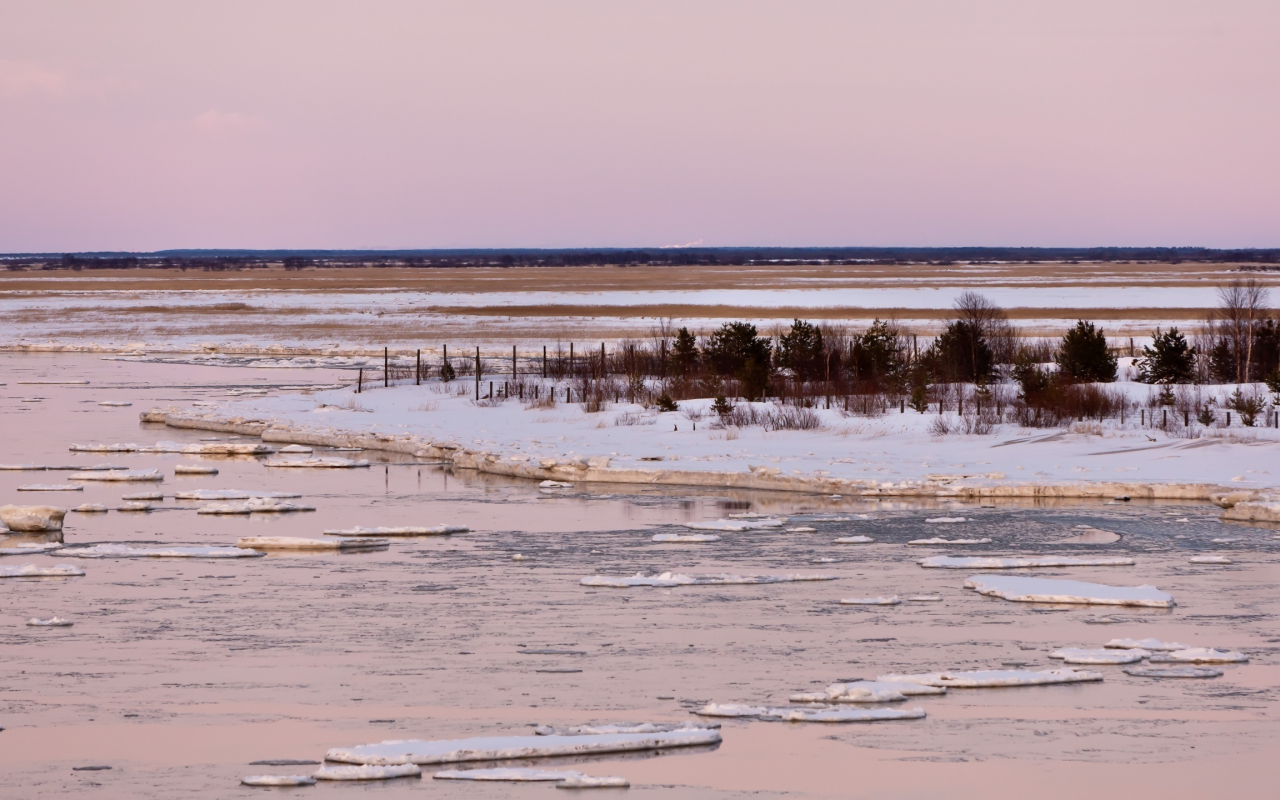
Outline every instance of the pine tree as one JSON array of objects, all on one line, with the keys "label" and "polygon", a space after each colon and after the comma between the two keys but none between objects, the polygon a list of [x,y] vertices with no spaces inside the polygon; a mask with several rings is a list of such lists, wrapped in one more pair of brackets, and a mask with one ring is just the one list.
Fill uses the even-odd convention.
[{"label": "pine tree", "polygon": [[696,368],[699,357],[697,345],[695,336],[685,327],[681,327],[677,333],[673,345],[672,359],[677,373],[682,377],[686,376]]},{"label": "pine tree", "polygon": [[1082,382],[1112,382],[1116,380],[1117,360],[1108,350],[1104,332],[1089,322],[1079,321],[1064,336],[1055,358],[1060,375],[1073,381]]},{"label": "pine tree", "polygon": [[1146,383],[1161,384],[1190,383],[1194,375],[1194,361],[1195,351],[1187,342],[1184,336],[1175,327],[1163,334],[1159,328],[1155,331],[1153,345],[1143,347],[1143,356],[1138,362],[1139,380]]}]

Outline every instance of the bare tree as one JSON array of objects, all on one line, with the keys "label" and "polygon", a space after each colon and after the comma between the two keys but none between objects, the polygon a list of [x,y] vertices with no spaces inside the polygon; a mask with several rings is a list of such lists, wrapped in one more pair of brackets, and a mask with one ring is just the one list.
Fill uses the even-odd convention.
[{"label": "bare tree", "polygon": [[1010,324],[1003,309],[985,296],[971,291],[964,291],[952,304],[958,320],[967,324],[976,335],[973,340],[975,348],[979,340],[988,342],[997,365],[1012,363],[1017,347],[1017,332]]},{"label": "bare tree", "polygon": [[1269,300],[1269,290],[1256,279],[1251,278],[1243,281],[1238,280],[1218,289],[1219,307],[1210,325],[1220,325],[1224,335],[1229,341],[1236,363],[1236,383],[1250,383],[1253,354],[1253,346],[1257,328],[1266,319]]}]

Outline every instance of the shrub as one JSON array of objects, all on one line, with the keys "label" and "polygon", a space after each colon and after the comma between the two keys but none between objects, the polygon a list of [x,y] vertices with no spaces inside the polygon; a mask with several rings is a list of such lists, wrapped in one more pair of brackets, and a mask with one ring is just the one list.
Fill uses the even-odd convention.
[{"label": "shrub", "polygon": [[678,403],[665,391],[656,399],[656,406],[659,412],[674,412],[679,410]]},{"label": "shrub", "polygon": [[1262,413],[1266,405],[1265,400],[1256,395],[1245,395],[1238,387],[1228,400],[1225,406],[1238,412],[1242,424],[1248,427],[1253,427],[1256,423],[1258,415]]},{"label": "shrub", "polygon": [[1112,382],[1116,379],[1117,359],[1109,352],[1103,330],[1095,328],[1094,324],[1080,320],[1065,334],[1055,358],[1061,376],[1080,382]]},{"label": "shrub", "polygon": [[712,412],[721,417],[725,417],[734,411],[734,405],[722,395],[716,397],[711,408]]},{"label": "shrub", "polygon": [[1143,356],[1138,360],[1139,380],[1146,383],[1161,384],[1189,383],[1194,375],[1194,362],[1195,350],[1187,342],[1184,336],[1176,328],[1172,328],[1166,333],[1162,333],[1159,328],[1155,331],[1153,345],[1143,347]]}]

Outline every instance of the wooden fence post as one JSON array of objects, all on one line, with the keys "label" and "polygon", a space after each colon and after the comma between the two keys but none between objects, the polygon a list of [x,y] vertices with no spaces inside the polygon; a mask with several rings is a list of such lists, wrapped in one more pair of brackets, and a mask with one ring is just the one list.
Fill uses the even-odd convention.
[{"label": "wooden fence post", "polygon": [[421,349],[417,349],[416,354],[415,379],[415,385],[420,385],[421,373]]},{"label": "wooden fence post", "polygon": [[384,346],[384,387],[389,386],[389,349]]},{"label": "wooden fence post", "polygon": [[476,349],[475,362],[475,398],[478,402],[480,398],[481,363],[480,356],[480,349],[477,345]]},{"label": "wooden fence post", "polygon": [[512,383],[516,383],[516,376],[517,368],[516,359],[517,361],[516,347],[517,346],[513,345],[512,350]]}]

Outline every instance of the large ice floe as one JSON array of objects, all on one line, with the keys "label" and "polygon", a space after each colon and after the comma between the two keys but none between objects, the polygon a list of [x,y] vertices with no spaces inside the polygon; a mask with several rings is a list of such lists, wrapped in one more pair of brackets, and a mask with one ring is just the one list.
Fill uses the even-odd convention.
[{"label": "large ice floe", "polygon": [[1119,587],[1069,580],[1034,578],[1003,575],[975,576],[965,579],[964,586],[984,595],[1000,597],[1009,601],[1076,604],[1096,604],[1169,608],[1175,604],[1172,596],[1152,586]]},{"label": "large ice floe", "polygon": [[23,543],[7,547],[0,547],[0,556],[21,555],[37,555],[60,549],[65,545],[58,543]]},{"label": "large ice floe", "polygon": [[57,531],[62,529],[66,509],[52,506],[29,506],[5,505],[0,507],[0,522],[12,532],[34,532]]},{"label": "large ice floe", "polygon": [[854,536],[840,537],[834,540],[836,544],[855,544],[870,543],[875,541],[873,538],[862,535],[856,535]]},{"label": "large ice floe", "polygon": [[356,526],[348,529],[332,529],[323,531],[324,535],[339,536],[394,536],[401,537],[443,535],[469,532],[469,528],[465,526],[438,525],[434,526],[367,527]]},{"label": "large ice floe", "polygon": [[220,546],[133,547],[120,544],[98,544],[93,546],[67,547],[60,551],[59,555],[87,558],[210,558],[216,559],[231,558],[259,557],[266,554],[254,550],[237,547]]},{"label": "large ice floe", "polygon": [[26,621],[26,625],[32,627],[71,627],[74,623],[69,620],[57,616],[47,619],[31,618]]},{"label": "large ice floe", "polygon": [[1218,650],[1213,648],[1191,648],[1167,653],[1168,661],[1192,663],[1241,663],[1249,660],[1245,654],[1239,652]]},{"label": "large ice floe", "polygon": [[922,546],[963,545],[987,544],[992,542],[991,538],[970,539],[954,539],[950,540],[938,537],[913,540],[907,542],[907,545]]},{"label": "large ice floe", "polygon": [[75,472],[68,476],[70,480],[112,482],[161,482],[165,479],[163,475],[158,469],[144,470],[129,470],[114,470]]},{"label": "large ice floe", "polygon": [[706,543],[720,541],[722,537],[714,534],[688,534],[660,533],[654,535],[651,540],[656,543],[675,543],[679,544],[698,543]]},{"label": "large ice floe", "polygon": [[659,733],[682,730],[699,730],[720,729],[720,723],[695,721],[685,721],[677,723],[623,723],[578,725],[565,727],[545,725],[535,726],[535,735],[544,736],[556,735],[567,736],[611,734]]},{"label": "large ice floe", "polygon": [[83,486],[72,484],[28,484],[17,487],[17,491],[23,492],[64,491],[83,491]]},{"label": "large ice floe", "polygon": [[964,517],[936,517],[924,519],[925,523],[936,524],[952,524],[963,523],[969,521]]},{"label": "large ice floe", "polygon": [[392,740],[346,748],[332,748],[326,754],[326,760],[348,763],[377,765],[392,764],[436,764],[581,755],[589,754],[654,750],[681,747],[718,744],[721,740],[720,731],[711,729],[684,729],[655,733],[625,733],[611,734],[485,737],[451,740]]},{"label": "large ice floe", "polygon": [[202,465],[179,464],[174,466],[174,471],[175,475],[217,475],[220,471],[214,467]]},{"label": "large ice floe", "polygon": [[579,773],[571,776],[557,783],[556,787],[562,789],[624,788],[628,788],[630,784],[626,778],[615,776],[591,776]]},{"label": "large ice floe", "polygon": [[1116,638],[1105,643],[1103,648],[1130,649],[1140,649],[1155,652],[1166,652],[1191,649],[1188,645],[1175,642],[1166,642],[1153,638],[1136,639],[1128,638]]},{"label": "large ice floe", "polygon": [[275,492],[229,489],[214,490],[208,489],[175,492],[175,500],[193,500],[206,501],[229,500],[245,500],[253,498],[288,499],[300,498],[302,494],[287,492]]},{"label": "large ice floe", "polygon": [[791,695],[789,701],[797,703],[881,703],[903,701],[909,696],[932,695],[943,695],[947,689],[911,683],[867,681],[852,682],[831,684],[824,693],[800,693]]},{"label": "large ice floe", "polygon": [[589,778],[595,781],[610,781],[598,785],[621,787],[630,786],[625,778],[615,777],[594,778],[575,770],[551,770],[536,768],[493,768],[491,769],[451,770],[438,771],[432,776],[436,779],[451,780],[524,782],[545,782],[556,781],[560,782],[575,779]]},{"label": "large ice floe", "polygon": [[642,572],[630,577],[593,576],[580,579],[580,584],[585,586],[614,588],[649,587],[704,586],[713,585],[742,585],[835,580],[837,576],[788,574],[776,575],[748,575],[714,574],[693,575],[665,572],[655,576],[646,576]]},{"label": "large ice floe", "polygon": [[785,520],[777,518],[728,518],[707,522],[699,522],[681,523],[681,526],[689,529],[728,532],[741,532],[750,530],[780,528],[785,524]]},{"label": "large ice floe", "polygon": [[918,562],[921,567],[928,568],[957,569],[1005,569],[1053,567],[1131,566],[1136,564],[1135,559],[1122,557],[1105,558],[1061,557],[1056,556],[1004,558],[996,557],[967,557],[933,556],[922,559]]},{"label": "large ice floe", "polygon": [[843,605],[859,605],[876,606],[897,605],[901,603],[901,598],[895,595],[888,597],[846,598],[838,602]]},{"label": "large ice floe", "polygon": [[145,492],[123,495],[121,499],[124,501],[148,501],[153,500],[158,501],[163,500],[164,496],[162,492]]},{"label": "large ice floe", "polygon": [[285,502],[272,498],[256,497],[241,502],[231,503],[214,503],[197,510],[197,514],[206,515],[240,515],[262,513],[276,513],[309,512],[316,511],[315,507]]},{"label": "large ice floe", "polygon": [[1139,648],[1119,649],[1099,649],[1061,648],[1050,653],[1049,658],[1062,660],[1068,664],[1095,665],[1110,665],[1136,663],[1149,656],[1150,652]]},{"label": "large ice floe", "polygon": [[85,503],[70,510],[80,513],[105,513],[109,510],[104,504],[96,503]]},{"label": "large ice floe", "polygon": [[337,781],[351,781],[384,780],[403,777],[416,777],[421,775],[421,769],[415,764],[372,765],[332,767],[325,766],[315,772],[313,776],[316,780]]},{"label": "large ice floe", "polygon": [[299,537],[267,536],[241,537],[237,543],[237,547],[258,550],[362,550],[387,548],[390,543],[387,539],[366,538],[344,539],[320,539]]},{"label": "large ice floe", "polygon": [[1160,678],[1196,678],[1200,679],[1221,677],[1224,673],[1221,669],[1201,667],[1171,667],[1165,668],[1149,666],[1128,668],[1123,670],[1126,674],[1137,677]]},{"label": "large ice floe", "polygon": [[234,455],[264,455],[274,453],[276,449],[269,445],[251,442],[215,442],[183,445],[176,451],[182,454],[197,455],[229,456]]},{"label": "large ice floe", "polygon": [[346,468],[367,467],[371,465],[367,459],[358,461],[337,457],[323,457],[321,458],[299,459],[271,459],[264,462],[264,466],[283,468]]},{"label": "large ice floe", "polygon": [[84,570],[71,564],[60,564],[50,567],[41,567],[34,564],[27,564],[19,567],[0,566],[0,578],[47,577],[67,577],[82,576],[86,574]]},{"label": "large ice floe", "polygon": [[307,786],[316,784],[316,779],[310,776],[298,775],[256,775],[241,777],[241,784],[251,786],[273,787],[294,786]]},{"label": "large ice floe", "polygon": [[73,443],[68,450],[72,452],[113,453],[121,453],[138,452],[139,446],[135,443],[116,443],[112,444],[100,443],[78,444]]},{"label": "large ice floe", "polygon": [[925,718],[925,711],[919,708],[903,709],[873,708],[869,709],[836,709],[826,708],[812,709],[764,707],[744,705],[709,703],[694,712],[699,715],[713,717],[752,718],[768,721],[837,723],[867,722]]},{"label": "large ice floe", "polygon": [[1210,555],[1190,556],[1188,560],[1190,564],[1207,565],[1230,565],[1234,563],[1232,559],[1224,556]]},{"label": "large ice floe", "polygon": [[1013,670],[952,671],[921,674],[892,674],[877,676],[876,682],[889,682],[916,683],[929,686],[953,688],[985,688],[1031,686],[1100,681],[1104,678],[1100,673],[1068,668],[1041,671]]}]

